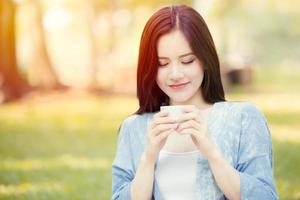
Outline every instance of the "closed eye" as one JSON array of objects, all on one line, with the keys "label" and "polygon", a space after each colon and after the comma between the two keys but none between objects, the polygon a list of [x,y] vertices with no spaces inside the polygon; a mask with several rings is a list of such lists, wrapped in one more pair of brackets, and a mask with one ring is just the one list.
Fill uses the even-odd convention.
[{"label": "closed eye", "polygon": [[160,63],[159,62],[159,67],[163,67],[168,65],[168,63],[162,63],[164,64]]},{"label": "closed eye", "polygon": [[194,59],[193,59],[189,61],[182,61],[183,64],[190,64],[194,62]]}]

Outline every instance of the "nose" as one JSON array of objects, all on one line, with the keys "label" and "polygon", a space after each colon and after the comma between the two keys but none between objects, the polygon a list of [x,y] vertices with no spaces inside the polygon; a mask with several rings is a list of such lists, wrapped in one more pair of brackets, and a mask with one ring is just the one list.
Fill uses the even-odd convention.
[{"label": "nose", "polygon": [[169,78],[174,81],[177,81],[183,78],[184,76],[183,72],[182,72],[177,64],[173,64],[170,69]]}]

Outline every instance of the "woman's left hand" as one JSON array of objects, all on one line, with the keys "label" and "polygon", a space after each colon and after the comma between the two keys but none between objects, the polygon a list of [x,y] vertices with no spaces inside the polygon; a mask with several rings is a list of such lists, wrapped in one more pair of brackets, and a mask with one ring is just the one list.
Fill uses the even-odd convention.
[{"label": "woman's left hand", "polygon": [[207,121],[199,109],[195,106],[191,106],[189,107],[185,107],[183,110],[184,114],[177,120],[178,124],[179,124],[176,130],[179,134],[189,134],[191,137],[194,143],[199,150],[202,154],[204,156],[208,159],[216,153],[217,149],[216,145],[214,143],[211,138],[208,130]]}]

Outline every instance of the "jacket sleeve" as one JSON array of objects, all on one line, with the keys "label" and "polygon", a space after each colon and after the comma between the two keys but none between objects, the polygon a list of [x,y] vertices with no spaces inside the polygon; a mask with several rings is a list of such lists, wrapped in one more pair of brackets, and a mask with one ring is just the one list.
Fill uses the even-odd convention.
[{"label": "jacket sleeve", "polygon": [[130,192],[131,181],[133,180],[134,176],[134,169],[133,164],[131,147],[130,140],[130,131],[125,121],[121,126],[119,133],[117,149],[116,153],[115,158],[112,165],[112,200],[129,200],[131,199]]},{"label": "jacket sleeve", "polygon": [[242,200],[258,200],[256,199],[272,200],[279,199],[276,189],[273,173],[273,157],[272,142],[270,132],[268,127],[267,122],[264,116],[255,106],[246,104],[248,105],[245,108],[242,113],[241,119],[242,127],[240,135],[240,140],[238,154],[238,160],[236,168],[239,172],[240,176],[240,182],[241,186],[240,191]]}]

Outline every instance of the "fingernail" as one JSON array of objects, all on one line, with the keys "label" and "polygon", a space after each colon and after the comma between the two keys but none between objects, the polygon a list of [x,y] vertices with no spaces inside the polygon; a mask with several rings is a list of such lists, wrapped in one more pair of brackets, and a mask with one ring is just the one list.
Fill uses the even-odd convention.
[{"label": "fingernail", "polygon": [[174,123],[173,129],[175,130],[178,126],[177,122],[175,125]]},{"label": "fingernail", "polygon": [[181,130],[179,124],[177,127],[177,131],[180,131]]}]

